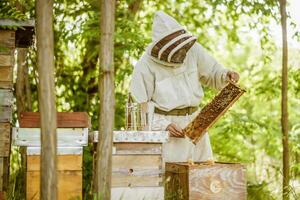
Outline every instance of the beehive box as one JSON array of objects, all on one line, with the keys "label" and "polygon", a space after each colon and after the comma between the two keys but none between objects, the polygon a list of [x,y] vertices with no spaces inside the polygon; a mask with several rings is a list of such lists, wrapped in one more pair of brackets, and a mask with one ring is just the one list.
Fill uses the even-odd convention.
[{"label": "beehive box", "polygon": [[[79,199],[83,198],[82,197],[82,151],[77,153],[72,154],[68,153],[64,156],[66,150],[64,148],[60,148],[58,151],[60,155],[57,156],[57,174],[58,186],[57,184],[58,192],[58,200]],[[32,147],[29,147],[27,151],[27,161],[26,184],[26,199],[31,200],[40,200],[40,155],[38,154],[34,155],[30,152]]]},{"label": "beehive box", "polygon": [[[72,199],[82,199],[82,148],[88,144],[88,128],[57,128],[57,158],[58,198],[59,200]],[[40,139],[41,133],[39,128],[13,128],[13,139],[14,145],[27,147],[26,193],[26,198],[32,200],[36,200],[40,199],[40,145],[41,147]]]},{"label": "beehive box", "polygon": [[13,101],[13,94],[12,90],[8,89],[0,89],[0,122],[9,123],[11,121],[12,117],[13,107],[12,109]]},{"label": "beehive box", "polygon": [[165,182],[165,199],[168,200],[246,200],[247,193],[246,190],[246,169],[244,165],[236,163],[225,163],[219,162],[213,163],[203,163],[199,162],[192,165],[188,163],[166,163]]},{"label": "beehive box", "polygon": [[[168,133],[164,131],[114,131],[112,157],[112,200],[127,199],[132,199],[139,200],[146,199],[152,200],[154,199],[159,200],[164,198],[163,179],[164,172],[163,169],[164,162],[162,156],[162,144],[168,140]],[[98,132],[94,132],[94,142],[98,142]]]},{"label": "beehive box", "polygon": [[239,86],[232,82],[229,82],[214,98],[212,101],[205,106],[203,108],[196,118],[183,129],[183,131],[193,142],[195,144],[199,141],[207,130],[234,104],[245,91],[245,90],[241,89]]},{"label": "beehive box", "polygon": [[15,37],[15,30],[0,30],[0,194],[4,197],[8,187],[9,167],[9,162],[11,131],[11,127],[10,123],[12,119],[12,113],[13,95],[12,91],[13,85],[13,71],[14,59]]},{"label": "beehive box", "polygon": [[15,46],[15,31],[7,30],[0,30],[0,88],[4,88],[11,89],[13,86],[13,69],[14,53],[13,53]]}]

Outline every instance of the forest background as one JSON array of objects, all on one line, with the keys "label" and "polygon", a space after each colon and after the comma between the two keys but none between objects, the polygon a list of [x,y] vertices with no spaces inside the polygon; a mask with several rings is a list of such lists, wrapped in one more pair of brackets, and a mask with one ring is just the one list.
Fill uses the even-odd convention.
[{"label": "forest background", "polygon": [[[210,131],[211,141],[216,161],[247,163],[248,199],[277,199],[281,197],[282,182],[282,139],[280,119],[281,115],[280,105],[281,101],[281,38],[279,2],[274,0],[212,0],[208,1],[190,0],[167,0],[163,1],[147,0],[117,0],[114,62],[115,68],[115,88],[116,100],[115,129],[123,129],[125,124],[125,105],[127,98],[131,75],[134,65],[151,39],[151,30],[154,11],[161,10],[173,16],[191,32],[198,37],[198,41],[223,65],[241,73],[240,85],[248,91],[233,107]],[[55,79],[58,111],[87,111],[92,120],[92,129],[98,130],[99,103],[98,86],[99,66],[98,62],[99,48],[99,5],[99,0],[55,0],[54,6],[55,66]],[[300,199],[300,65],[300,19],[299,12],[300,4],[295,0],[290,0],[288,6],[289,78],[289,124],[291,164],[291,199]],[[12,18],[20,20],[30,19],[35,17],[33,0],[24,0],[1,2],[0,18]],[[27,110],[38,111],[37,85],[36,48],[34,44],[27,53],[28,80],[30,88],[27,104]],[[19,149],[13,146],[11,161],[10,194],[10,199],[22,199],[22,172]],[[84,186],[85,198],[89,199],[91,192],[92,160],[92,147],[87,147],[84,153]],[[200,107],[206,103],[215,95],[216,91],[205,88],[205,98]],[[14,125],[18,127],[17,112],[14,114]]]}]

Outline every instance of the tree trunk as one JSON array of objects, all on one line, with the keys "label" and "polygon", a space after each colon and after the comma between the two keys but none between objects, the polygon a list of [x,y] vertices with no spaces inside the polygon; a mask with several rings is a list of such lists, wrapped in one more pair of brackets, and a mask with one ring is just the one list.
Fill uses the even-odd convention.
[{"label": "tree trunk", "polygon": [[[19,122],[20,120],[20,113],[24,112],[25,111],[31,111],[31,93],[29,85],[28,70],[28,66],[26,61],[26,57],[28,52],[28,48],[18,48],[17,51],[17,67],[16,88],[16,93],[17,115]],[[20,194],[23,194],[23,198],[25,198],[26,190],[26,170],[27,162],[26,147],[19,147],[19,151],[21,158],[21,168],[20,172],[21,176],[20,181],[20,186],[18,189],[20,192]],[[20,12],[24,13],[24,8],[21,3],[17,0],[15,3],[17,8]]]},{"label": "tree trunk", "polygon": [[20,113],[26,111],[26,92],[25,86],[26,88],[25,79],[25,72],[26,68],[25,64],[26,60],[27,49],[22,48],[18,48],[17,51],[17,69],[16,88],[16,95],[17,113],[19,121],[20,119]]},{"label": "tree trunk", "polygon": [[97,149],[96,165],[96,169],[94,179],[94,192],[99,196],[106,200],[110,200],[111,186],[112,156],[112,141],[114,122],[114,109],[115,102],[114,87],[114,77],[113,54],[113,47],[115,18],[115,0],[101,0],[101,14],[100,25],[101,29],[100,46],[100,52],[99,56],[100,60],[99,91],[100,99],[99,133],[99,139]]},{"label": "tree trunk", "polygon": [[283,198],[284,200],[288,200],[289,198],[289,153],[288,132],[288,99],[287,95],[288,91],[288,49],[287,38],[286,17],[287,19],[286,10],[286,0],[280,0],[281,25],[282,27],[282,99],[281,106],[282,112],[281,119],[282,133],[283,155]]},{"label": "tree trunk", "polygon": [[56,119],[55,96],[54,73],[54,49],[53,26],[53,0],[36,0],[36,18],[37,54],[37,61],[39,80],[39,109],[40,113],[41,135],[41,172],[40,199],[45,200],[53,200],[57,199],[57,186],[56,163],[56,148],[57,144],[56,137]]},{"label": "tree trunk", "polygon": [[[27,97],[26,96],[26,76],[28,76],[27,70],[26,55],[28,51],[24,48],[18,48],[17,51],[17,68],[16,89],[16,94],[17,114],[18,119],[20,122],[20,113],[25,112],[23,111],[28,111],[28,107],[26,104],[30,102],[26,102]],[[26,147],[19,147],[19,151],[21,156],[21,169],[20,171],[22,175],[21,182],[19,190],[21,194],[25,194],[26,192]]]}]

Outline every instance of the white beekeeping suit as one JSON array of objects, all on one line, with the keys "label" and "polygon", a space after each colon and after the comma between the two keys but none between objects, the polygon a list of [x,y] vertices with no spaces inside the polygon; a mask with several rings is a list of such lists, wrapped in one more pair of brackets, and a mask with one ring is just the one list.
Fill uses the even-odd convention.
[{"label": "white beekeeping suit", "polygon": [[[189,107],[197,107],[201,101],[203,95],[202,85],[206,85],[216,89],[221,89],[226,83],[226,75],[228,70],[224,68],[211,56],[207,52],[199,43],[195,42],[197,39],[187,32],[175,19],[160,11],[155,13],[153,25],[153,32],[152,43],[147,47],[145,52],[135,66],[130,87],[130,92],[137,102],[142,103],[147,102],[160,110],[168,112],[174,109],[183,109]],[[183,162],[191,159],[198,161],[213,159],[212,150],[207,132],[204,137],[195,145],[191,142],[189,138],[179,138],[171,137],[169,142],[164,144],[163,151],[165,161],[172,162]],[[199,109],[192,114],[183,116],[166,115],[162,114],[154,113],[152,120],[152,130],[165,130],[170,123],[174,123],[183,128],[197,116]],[[188,50],[181,64],[180,60],[180,56],[175,57],[184,46]]]}]

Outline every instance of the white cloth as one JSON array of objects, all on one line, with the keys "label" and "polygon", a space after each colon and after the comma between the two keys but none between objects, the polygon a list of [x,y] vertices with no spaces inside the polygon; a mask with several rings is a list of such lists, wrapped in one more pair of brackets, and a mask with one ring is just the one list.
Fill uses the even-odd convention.
[{"label": "white cloth", "polygon": [[[199,43],[195,43],[188,52],[183,64],[176,65],[159,61],[150,55],[151,48],[155,42],[165,37],[166,33],[171,33],[182,27],[176,20],[164,13],[160,11],[156,13],[153,24],[153,43],[148,46],[145,52],[137,63],[134,69],[130,89],[130,91],[135,100],[140,103],[147,102],[151,102],[156,107],[162,110],[169,111],[176,108],[183,108],[191,106],[198,106],[204,94],[201,84],[206,85],[220,90],[226,83],[226,75],[228,70],[224,68],[211,56],[207,52]],[[170,142],[164,145],[165,159],[171,162],[187,161],[189,158],[198,161],[212,159],[212,151],[207,133],[200,142],[196,146],[190,142],[188,138],[171,138]],[[152,130],[165,130],[168,125],[173,122],[183,128],[199,113],[197,112],[190,116],[167,116],[156,114],[153,115]]]}]

